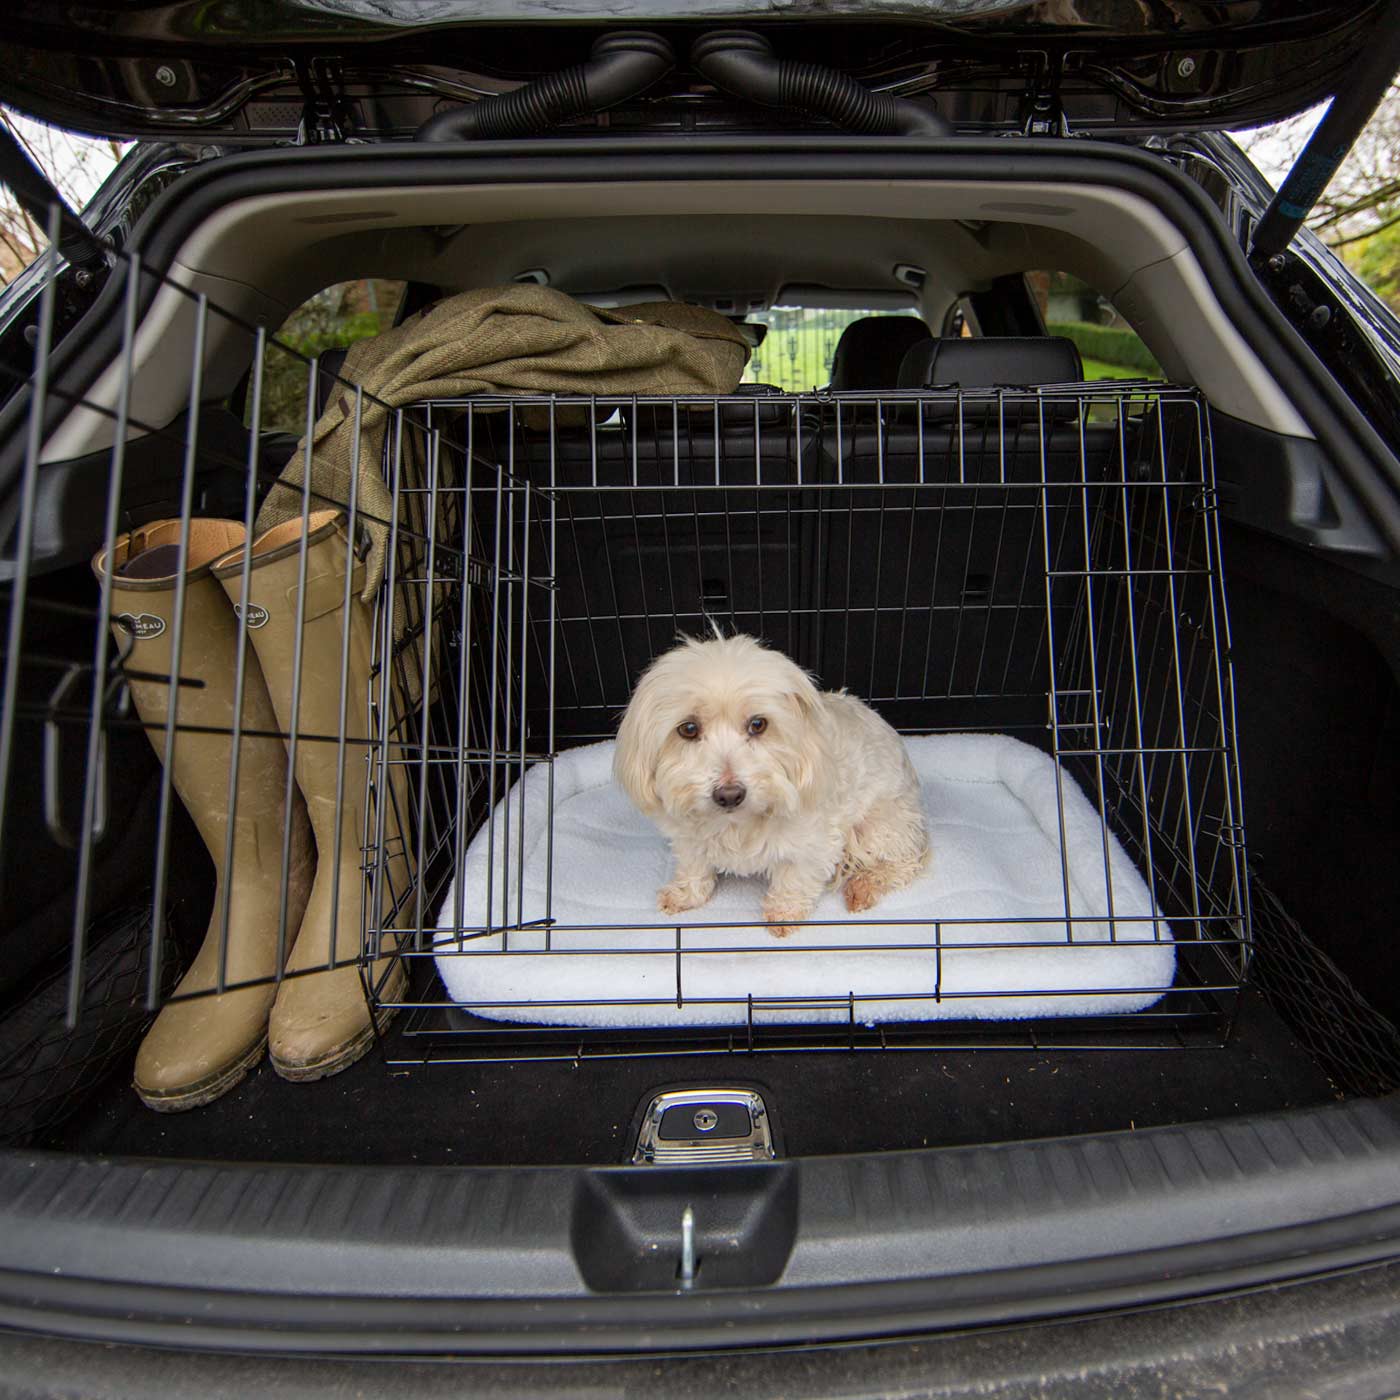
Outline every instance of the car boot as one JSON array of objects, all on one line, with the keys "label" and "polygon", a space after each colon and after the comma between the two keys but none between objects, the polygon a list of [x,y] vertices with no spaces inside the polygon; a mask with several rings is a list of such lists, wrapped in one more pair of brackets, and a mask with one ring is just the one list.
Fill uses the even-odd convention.
[{"label": "car boot", "polygon": [[[399,783],[391,781],[380,848],[377,809],[370,809],[374,828],[366,830],[366,765],[371,754],[369,717],[372,626],[369,608],[361,601],[362,571],[350,546],[345,516],[333,508],[278,525],[255,540],[247,566],[241,548],[217,563],[214,574],[238,609],[247,607],[250,631],[284,735],[295,734],[295,776],[307,806],[318,855],[316,879],[286,971],[291,974],[279,990],[269,1025],[269,1055],[276,1071],[289,1080],[313,1080],[335,1074],[360,1058],[373,1045],[375,1032],[363,984],[361,955],[370,902],[377,897],[376,925],[408,887],[409,865],[399,821],[406,815]],[[397,963],[381,996],[389,1001],[401,993],[405,978]],[[373,985],[379,986],[389,961],[382,958],[367,969]],[[376,887],[373,855],[385,852]]]},{"label": "car boot", "polygon": [[[294,788],[288,812],[287,756],[257,658],[250,647],[245,660],[232,837],[228,830],[239,624],[209,566],[243,535],[243,526],[231,521],[197,519],[190,521],[181,626],[176,618],[181,521],[159,520],[116,540],[109,562],[104,551],[92,560],[98,579],[111,572],[111,628],[119,643],[130,648],[125,661],[133,704],[160,759],[165,760],[171,686],[166,676],[199,683],[176,686],[175,736],[168,776],[210,855],[215,871],[213,916],[197,956],[142,1041],[135,1064],[134,1085],[144,1104],[159,1111],[180,1111],[206,1104],[232,1089],[258,1062],[266,1045],[268,1020],[277,990],[279,927],[285,952],[300,926],[312,882],[313,847],[304,804]],[[172,655],[176,630],[181,632],[179,658]],[[213,994],[222,969],[226,992]],[[283,887],[284,840],[289,858]]]}]

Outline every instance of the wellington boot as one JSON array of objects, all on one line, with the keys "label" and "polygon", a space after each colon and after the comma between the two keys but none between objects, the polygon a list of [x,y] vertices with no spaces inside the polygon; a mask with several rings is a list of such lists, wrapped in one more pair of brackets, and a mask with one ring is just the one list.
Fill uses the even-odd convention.
[{"label": "wellington boot", "polygon": [[[116,540],[111,559],[112,631],[130,651],[125,662],[132,699],[158,756],[165,761],[171,686],[163,677],[174,675],[189,683],[176,686],[176,732],[169,770],[171,785],[192,819],[215,867],[213,917],[197,956],[141,1043],[133,1081],[140,1098],[153,1110],[178,1111],[208,1103],[236,1085],[260,1059],[266,1042],[268,1018],[277,990],[279,926],[285,930],[284,951],[299,929],[312,882],[313,847],[304,804],[294,787],[288,812],[287,758],[273,707],[253,648],[246,652],[232,834],[229,829],[238,621],[209,565],[244,535],[237,522],[197,519],[190,522],[182,625],[176,628],[180,520],[157,521]],[[100,580],[109,569],[101,552],[92,563]],[[196,996],[218,985],[221,968],[228,992]],[[288,860],[286,891],[282,883],[284,842]],[[177,630],[181,633],[179,659],[172,655]]]},{"label": "wellington boot", "polygon": [[[312,1080],[332,1075],[354,1063],[375,1041],[359,960],[370,899],[377,898],[381,915],[407,887],[408,865],[399,825],[402,793],[385,804],[383,846],[388,858],[379,872],[377,896],[366,870],[378,845],[378,808],[372,809],[373,830],[365,830],[372,629],[369,609],[361,602],[362,572],[349,545],[345,516],[335,510],[322,510],[275,527],[255,540],[247,571],[241,548],[217,563],[213,572],[237,608],[248,607],[249,629],[283,733],[295,735],[295,776],[306,803],[318,854],[316,879],[287,968],[290,976],[279,991],[269,1024],[269,1055],[277,1072],[289,1080]],[[404,978],[399,964],[383,993],[389,1000],[401,993]],[[367,969],[377,987],[389,963],[383,958]]]}]

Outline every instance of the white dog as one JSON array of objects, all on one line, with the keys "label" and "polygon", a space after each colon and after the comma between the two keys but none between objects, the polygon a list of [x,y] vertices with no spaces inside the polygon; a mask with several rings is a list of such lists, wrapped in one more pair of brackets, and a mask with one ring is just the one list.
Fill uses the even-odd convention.
[{"label": "white dog", "polygon": [[763,918],[776,938],[810,917],[822,892],[839,880],[848,912],[864,911],[913,880],[929,861],[929,845],[919,781],[897,733],[863,702],[843,692],[821,692],[791,660],[747,635],[687,640],[655,660],[642,676],[621,722],[614,761],[615,776],[636,806],[655,821],[670,841],[675,863],[673,879],[658,892],[658,908],[668,915],[698,908],[711,899],[719,873],[768,876]]}]

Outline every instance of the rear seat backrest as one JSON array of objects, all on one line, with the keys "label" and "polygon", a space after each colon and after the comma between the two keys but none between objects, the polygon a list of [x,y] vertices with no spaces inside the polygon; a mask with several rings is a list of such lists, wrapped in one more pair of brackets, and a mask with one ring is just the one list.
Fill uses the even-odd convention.
[{"label": "rear seat backrest", "polygon": [[[892,397],[880,403],[844,402],[829,406],[823,416],[821,447],[837,478],[853,482],[876,481],[1039,482],[1042,478],[1042,423],[1045,477],[1052,480],[1078,480],[1081,468],[1080,397],[1073,395],[1033,398],[1021,393],[1006,399],[997,389],[1020,390],[1081,382],[1082,365],[1074,343],[1062,337],[1019,338],[925,339],[906,351],[898,378],[899,391],[957,388],[967,392],[959,397],[945,394],[913,404]],[[1086,423],[1082,447],[1095,460],[1115,435]]]},{"label": "rear seat backrest", "polygon": [[[897,380],[901,390],[953,386],[967,392],[910,403],[837,400],[823,412],[821,447],[830,475],[849,486],[824,542],[822,607],[829,618],[817,668],[827,684],[845,684],[880,701],[898,723],[897,696],[944,693],[949,705],[936,722],[961,723],[971,717],[958,707],[976,694],[1028,695],[1024,723],[1043,722],[1046,678],[1043,632],[1046,554],[1056,570],[1083,568],[1083,490],[1071,484],[1103,475],[1118,449],[1116,428],[1081,423],[1079,396],[1007,397],[996,391],[1079,382],[1083,369],[1073,342],[1057,337],[922,340],[907,351]],[[1056,598],[1068,600],[1073,580],[1055,583]]]}]

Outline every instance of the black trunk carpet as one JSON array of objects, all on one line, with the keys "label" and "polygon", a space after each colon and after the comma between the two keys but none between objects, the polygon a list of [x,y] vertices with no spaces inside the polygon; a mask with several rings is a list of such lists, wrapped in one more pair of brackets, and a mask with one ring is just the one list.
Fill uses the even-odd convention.
[{"label": "black trunk carpet", "polygon": [[685,1084],[752,1085],[764,1091],[782,1136],[785,1155],[815,1155],[993,1142],[1135,1128],[1287,1109],[1336,1098],[1334,1087],[1261,998],[1247,995],[1235,1033],[1226,1048],[1055,1052],[1026,1050],[818,1052],[389,1068],[374,1054],[335,1078],[311,1084],[287,1084],[265,1065],[213,1105],[175,1116],[148,1112],[120,1077],[38,1145],[76,1152],[239,1161],[389,1164],[607,1164],[630,1156],[637,1107],[657,1088]]}]

